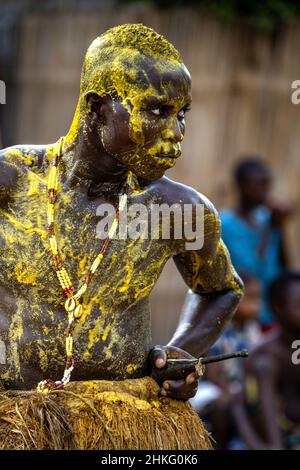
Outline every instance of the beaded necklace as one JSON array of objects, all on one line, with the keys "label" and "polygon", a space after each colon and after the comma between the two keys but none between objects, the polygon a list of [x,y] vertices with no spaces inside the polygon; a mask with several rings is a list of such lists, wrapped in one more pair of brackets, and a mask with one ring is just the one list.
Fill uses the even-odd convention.
[{"label": "beaded necklace", "polygon": [[73,334],[74,321],[80,317],[82,313],[82,296],[86,292],[95,272],[99,266],[118,228],[120,215],[126,204],[129,191],[132,187],[132,174],[129,170],[119,201],[119,205],[116,211],[116,216],[102,245],[99,252],[90,267],[83,283],[77,292],[66,269],[63,264],[58,248],[55,226],[55,204],[58,191],[58,166],[61,155],[62,157],[63,138],[61,138],[57,144],[49,174],[47,187],[48,193],[47,215],[49,240],[56,272],[60,284],[67,299],[63,305],[68,315],[68,326],[66,332],[66,341],[65,345],[66,357],[66,363],[63,378],[59,381],[54,381],[47,379],[40,382],[37,387],[37,391],[45,394],[53,390],[63,389],[66,384],[70,381],[71,375],[74,368],[73,345]]}]

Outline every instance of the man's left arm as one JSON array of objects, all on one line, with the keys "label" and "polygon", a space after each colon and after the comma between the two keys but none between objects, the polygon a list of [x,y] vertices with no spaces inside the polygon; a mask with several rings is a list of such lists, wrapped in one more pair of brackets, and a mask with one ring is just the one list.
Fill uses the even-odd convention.
[{"label": "man's left arm", "polygon": [[[243,292],[242,282],[233,268],[228,251],[222,240],[220,238],[210,258],[203,259],[200,252],[186,253],[182,255],[178,255],[174,260],[184,279],[191,280],[182,313],[175,334],[167,346],[175,346],[185,350],[196,357],[198,357],[208,350],[216,341],[223,331],[227,323],[233,316]],[[196,273],[192,274],[191,268],[198,266]]]},{"label": "man's left arm", "polygon": [[[209,202],[205,204],[204,221],[204,243],[202,248],[196,251],[187,249],[174,257],[176,265],[186,283],[190,287],[177,328],[170,342],[165,346],[156,346],[152,353],[152,360],[156,367],[160,368],[164,366],[167,356],[180,357],[186,357],[190,354],[199,358],[218,338],[233,315],[238,305],[243,292],[243,285],[232,265],[228,251],[221,238],[221,225],[219,217],[215,209]],[[194,377],[190,374],[185,381],[168,381],[167,395],[179,399],[187,399],[195,394],[196,388]],[[162,388],[162,395],[166,394]]]}]

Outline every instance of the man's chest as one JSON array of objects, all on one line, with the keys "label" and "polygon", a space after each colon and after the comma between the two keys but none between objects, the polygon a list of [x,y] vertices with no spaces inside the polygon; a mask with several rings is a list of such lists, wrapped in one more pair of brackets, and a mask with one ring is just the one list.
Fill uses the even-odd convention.
[{"label": "man's chest", "polygon": [[[31,176],[32,181],[21,189],[6,209],[0,211],[0,260],[1,264],[0,281],[6,287],[14,285],[17,290],[33,291],[44,301],[51,303],[61,297],[61,290],[55,272],[48,234],[47,211],[47,194],[45,182]],[[118,234],[112,239],[101,263],[95,274],[86,297],[90,299],[105,299],[109,303],[127,300],[131,302],[145,296],[150,292],[166,261],[173,254],[174,246],[167,240],[161,240],[147,232],[143,233],[142,227],[136,224],[132,234],[126,229],[125,235],[120,238]],[[109,229],[115,218],[119,201],[117,193],[111,196],[105,195],[93,200],[88,200],[87,195],[74,191],[59,194],[55,207],[54,226],[59,253],[76,289],[80,287],[92,264],[102,247]],[[133,198],[126,209],[130,209],[136,202]],[[143,207],[147,208],[149,202],[146,197]],[[131,221],[137,215],[131,210]]]}]

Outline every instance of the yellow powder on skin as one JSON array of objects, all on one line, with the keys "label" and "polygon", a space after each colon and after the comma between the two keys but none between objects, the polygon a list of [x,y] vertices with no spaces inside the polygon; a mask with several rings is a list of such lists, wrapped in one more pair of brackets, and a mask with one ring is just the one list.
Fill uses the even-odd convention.
[{"label": "yellow powder on skin", "polygon": [[[4,373],[14,376],[14,370],[20,375],[20,358],[18,344],[23,334],[23,319],[26,314],[32,322],[32,342],[24,346],[24,358],[30,361],[38,357],[41,369],[45,370],[51,364],[64,363],[64,337],[67,319],[63,307],[64,297],[55,274],[47,232],[47,184],[49,165],[53,158],[54,146],[50,145],[45,148],[43,171],[32,172],[31,167],[37,160],[38,153],[11,149],[7,152],[7,159],[21,171],[17,190],[8,208],[0,210],[0,236],[4,241],[0,252],[3,268],[0,273],[0,283],[17,286],[17,293],[20,298],[30,296],[30,316],[24,300],[13,315],[9,333],[11,371]],[[128,310],[132,307],[131,313],[142,318],[141,329],[149,320],[149,310],[142,312],[134,307],[148,297],[166,262],[174,253],[174,245],[138,239],[127,241],[122,245],[112,245],[83,299],[83,313],[74,329],[74,350],[77,355],[79,348],[84,362],[94,365],[102,361],[109,363],[108,369],[120,374],[133,374],[142,367],[142,354],[146,346],[142,342],[146,333],[140,336],[140,331],[126,332],[119,328],[119,316],[125,314],[129,318]],[[85,98],[87,92],[117,94],[130,115],[130,129],[132,140],[143,146],[144,121],[135,110],[141,107],[141,84],[138,80],[139,61],[144,53],[152,60],[158,75],[164,68],[167,59],[171,69],[177,70],[181,60],[177,51],[162,37],[150,29],[139,25],[133,35],[133,25],[126,25],[109,31],[95,40],[88,50],[83,68],[79,101],[71,128],[66,138],[66,144],[75,147],[79,129],[83,124],[89,111]],[[56,206],[57,237],[62,259],[77,289],[81,284],[88,268],[99,250],[99,241],[95,237],[95,208],[82,202],[75,190],[61,191],[60,184]],[[203,262],[198,255],[193,261],[192,288],[196,289],[200,280],[208,291],[219,288],[213,276],[200,277],[201,270],[213,270],[214,266],[211,260]],[[140,355],[135,364],[131,360],[116,361],[115,349],[126,351],[134,343]],[[143,87],[143,97],[156,95],[157,91],[146,78]],[[216,226],[214,214],[207,214],[205,221],[213,232]],[[239,287],[229,271],[227,278],[235,288]],[[93,352],[100,344],[101,358]],[[131,203],[140,191],[133,191]],[[155,154],[159,149],[155,147],[149,152]],[[144,199],[145,203],[150,204],[151,200]],[[148,261],[141,264],[142,258]],[[219,249],[224,249],[220,242]]]},{"label": "yellow powder on skin", "polygon": [[[158,74],[165,70],[167,61],[169,70],[177,70],[181,62],[181,58],[177,50],[164,38],[153,30],[142,25],[132,25],[128,24],[113,28],[94,40],[87,51],[82,69],[80,95],[72,125],[66,137],[66,144],[72,146],[77,138],[79,130],[83,126],[86,116],[89,111],[86,101],[86,94],[90,91],[99,95],[108,94],[114,98],[119,97],[130,116],[131,139],[142,146],[144,142],[143,129],[144,123],[140,116],[135,114],[135,110],[141,109],[141,100],[148,96],[155,96],[158,92],[146,76],[140,77],[143,73],[140,61],[145,55],[151,59]],[[153,149],[154,154],[160,149]],[[141,97],[141,85],[143,92]]]}]

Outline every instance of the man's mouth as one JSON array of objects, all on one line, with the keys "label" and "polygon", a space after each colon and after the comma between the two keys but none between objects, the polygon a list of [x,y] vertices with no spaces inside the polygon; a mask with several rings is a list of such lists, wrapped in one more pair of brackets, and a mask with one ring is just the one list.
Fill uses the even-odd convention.
[{"label": "man's mouth", "polygon": [[180,157],[181,153],[182,152],[171,152],[169,153],[161,153],[157,155],[159,158],[168,159],[176,159]]}]

